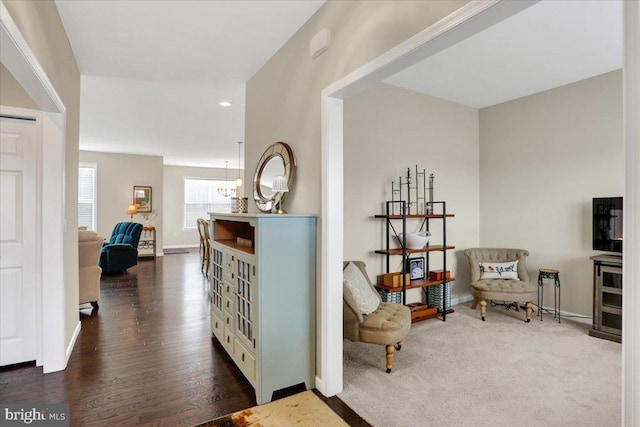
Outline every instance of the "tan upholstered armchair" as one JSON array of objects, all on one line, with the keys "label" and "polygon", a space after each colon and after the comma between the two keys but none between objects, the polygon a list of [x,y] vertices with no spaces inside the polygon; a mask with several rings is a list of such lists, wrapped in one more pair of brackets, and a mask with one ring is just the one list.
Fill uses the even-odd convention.
[{"label": "tan upholstered armchair", "polygon": [[[516,311],[519,311],[519,303],[526,302],[526,322],[530,322],[533,301],[536,295],[537,287],[529,282],[526,265],[526,258],[529,254],[528,250],[516,249],[492,248],[471,248],[464,251],[469,261],[471,276],[471,289],[474,299],[471,307],[475,309],[480,301],[482,321],[485,321],[486,307],[486,300],[497,300],[514,302]],[[508,278],[483,278],[480,263],[507,263],[513,261],[518,261],[517,268]],[[499,276],[500,272],[493,274]]]},{"label": "tan upholstered armchair", "polygon": [[[343,320],[344,338],[353,341],[384,345],[386,350],[386,371],[391,373],[394,351],[394,344],[399,351],[411,327],[411,313],[409,308],[399,304],[382,302],[379,295],[373,286],[366,272],[366,265],[360,261],[352,261],[363,274],[372,290],[378,299],[379,305],[375,311],[369,314],[363,315],[359,309],[353,296],[345,286],[343,290]],[[343,269],[350,263],[344,262]]]},{"label": "tan upholstered armchair", "polygon": [[78,231],[79,247],[79,304],[90,302],[94,308],[98,308],[98,301],[100,294],[100,279],[102,270],[98,265],[99,260],[104,239],[94,232],[85,230]]}]

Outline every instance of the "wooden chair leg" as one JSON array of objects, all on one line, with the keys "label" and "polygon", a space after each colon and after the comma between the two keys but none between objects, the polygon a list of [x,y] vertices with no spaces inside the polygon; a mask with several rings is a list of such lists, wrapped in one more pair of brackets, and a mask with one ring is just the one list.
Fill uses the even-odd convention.
[{"label": "wooden chair leg", "polygon": [[394,346],[392,345],[386,345],[386,372],[389,373],[391,372],[392,368],[393,357],[394,351]]},{"label": "wooden chair leg", "polygon": [[481,311],[481,317],[484,322],[485,320],[486,308],[487,302],[486,304],[486,299],[485,301],[484,299],[480,301]]},{"label": "wooden chair leg", "polygon": [[400,341],[395,345],[395,349],[398,350],[400,350],[402,348],[403,342],[404,341]]},{"label": "wooden chair leg", "polygon": [[516,301],[514,301],[515,311],[519,311],[518,312],[520,311],[519,303]]},{"label": "wooden chair leg", "polygon": [[529,323],[531,319],[532,308],[532,304],[531,302],[527,302],[526,305],[526,322]]},{"label": "wooden chair leg", "polygon": [[478,302],[479,301],[477,297],[474,297],[471,307],[472,309],[476,309]]}]

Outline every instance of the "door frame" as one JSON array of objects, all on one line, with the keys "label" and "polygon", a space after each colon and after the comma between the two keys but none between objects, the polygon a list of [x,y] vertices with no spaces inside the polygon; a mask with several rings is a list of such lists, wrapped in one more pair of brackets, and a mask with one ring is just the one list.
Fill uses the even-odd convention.
[{"label": "door frame", "polygon": [[0,1],[0,60],[36,103],[42,111],[0,106],[0,113],[36,120],[38,153],[37,168],[37,215],[36,246],[41,249],[35,253],[37,266],[35,313],[37,317],[36,328],[36,364],[42,366],[45,373],[64,369],[80,330],[80,322],[76,325],[74,335],[66,342],[65,323],[64,245],[65,221],[65,167],[66,107],[3,3]]},{"label": "door frame", "polygon": [[[317,388],[325,395],[330,396],[341,392],[343,384],[342,287],[336,284],[341,283],[343,255],[343,100],[362,91],[399,71],[424,59],[526,8],[538,1],[474,0],[456,11],[327,87],[321,93],[321,170],[322,190],[321,257],[319,319],[319,372],[316,381]],[[640,421],[640,408],[633,405],[640,395],[640,368],[632,366],[632,361],[640,359],[640,313],[632,308],[640,305],[640,289],[633,289],[633,283],[640,283],[640,232],[640,174],[634,171],[640,170],[640,127],[637,120],[640,113],[640,56],[640,5],[636,2],[625,2],[624,16],[625,46],[624,55],[625,133],[626,166],[625,185],[625,201],[624,296],[622,416],[623,424],[631,426]]]}]

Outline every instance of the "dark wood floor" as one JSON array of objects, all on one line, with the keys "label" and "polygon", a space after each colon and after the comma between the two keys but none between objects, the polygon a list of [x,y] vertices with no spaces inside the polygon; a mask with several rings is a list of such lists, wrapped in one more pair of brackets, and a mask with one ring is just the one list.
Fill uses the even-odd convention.
[{"label": "dark wood floor", "polygon": [[[65,371],[43,375],[41,368],[28,365],[0,369],[0,403],[69,403],[72,426],[165,425],[188,426],[256,405],[254,390],[215,339],[211,339],[206,278],[201,274],[199,253],[165,255],[154,261],[145,259],[125,274],[103,275],[99,310],[80,309],[82,330]],[[322,399],[351,425],[369,425],[337,398]]]}]

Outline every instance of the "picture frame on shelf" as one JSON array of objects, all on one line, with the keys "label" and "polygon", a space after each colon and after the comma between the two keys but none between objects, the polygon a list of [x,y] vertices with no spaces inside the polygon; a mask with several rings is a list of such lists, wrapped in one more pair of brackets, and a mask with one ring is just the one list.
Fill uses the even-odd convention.
[{"label": "picture frame on shelf", "polygon": [[408,258],[406,261],[406,270],[410,275],[411,280],[421,279],[425,279],[425,267],[424,269],[425,261],[425,257],[419,257],[417,258]]},{"label": "picture frame on shelf", "polygon": [[152,186],[133,186],[133,202],[136,206],[138,213],[152,212]]}]

